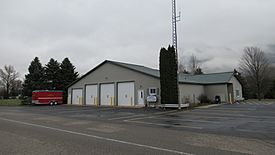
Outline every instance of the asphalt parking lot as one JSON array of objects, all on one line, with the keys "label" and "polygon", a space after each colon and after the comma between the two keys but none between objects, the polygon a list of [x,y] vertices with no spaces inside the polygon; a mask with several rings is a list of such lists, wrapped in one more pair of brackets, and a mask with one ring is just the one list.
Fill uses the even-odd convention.
[{"label": "asphalt parking lot", "polygon": [[71,106],[67,105],[53,106],[32,106],[10,107],[0,107],[0,154],[184,154],[189,155],[212,154],[275,154],[275,103],[248,102],[232,105],[228,104],[185,110],[167,109],[129,108],[96,107],[88,106]]}]

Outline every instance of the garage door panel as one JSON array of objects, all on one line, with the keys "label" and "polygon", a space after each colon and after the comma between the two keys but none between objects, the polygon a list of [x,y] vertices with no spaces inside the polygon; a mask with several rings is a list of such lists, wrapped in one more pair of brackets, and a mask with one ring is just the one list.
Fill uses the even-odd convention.
[{"label": "garage door panel", "polygon": [[114,105],[114,84],[101,84],[100,87],[100,105],[110,106]]},{"label": "garage door panel", "polygon": [[82,103],[83,94],[83,90],[81,89],[73,89],[72,92],[72,104],[75,105],[81,105]]},{"label": "garage door panel", "polygon": [[85,95],[85,101],[86,105],[97,105],[98,101],[98,90],[97,85],[86,85],[85,90],[86,90]]},{"label": "garage door panel", "polygon": [[118,83],[118,106],[134,106],[134,82],[126,82],[124,83]]}]

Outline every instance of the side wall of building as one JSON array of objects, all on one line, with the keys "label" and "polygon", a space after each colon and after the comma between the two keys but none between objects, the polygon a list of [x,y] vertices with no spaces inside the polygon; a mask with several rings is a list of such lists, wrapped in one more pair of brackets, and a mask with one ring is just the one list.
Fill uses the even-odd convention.
[{"label": "side wall of building", "polygon": [[[93,84],[97,84],[99,88],[100,83],[101,84],[108,83],[113,83],[115,84],[115,88],[117,87],[117,83],[122,82],[133,82],[135,83],[134,94],[135,97],[134,101],[136,105],[138,101],[137,94],[138,90],[144,90],[145,98],[145,100],[148,94],[147,93],[148,88],[153,87],[160,88],[160,83],[158,78],[156,78],[125,68],[109,63],[106,63],[101,66],[85,77],[79,81],[68,88],[68,99],[69,103],[71,103],[71,99],[72,89],[79,89],[79,88],[83,90],[83,101],[81,102],[85,102],[85,85]],[[117,89],[115,89],[115,97],[117,93]],[[86,103],[81,103],[84,104]]]},{"label": "side wall of building", "polygon": [[199,103],[200,101],[198,99],[199,96],[205,94],[204,86],[202,85],[185,84],[179,84],[179,97],[180,103],[187,103],[185,102],[194,103]]},{"label": "side wall of building", "polygon": [[[134,82],[134,103],[137,104],[138,102],[138,91],[143,89],[144,93],[144,100],[148,95],[148,88],[154,87],[158,89],[158,95],[160,95],[160,83],[159,79],[139,72],[135,71],[107,62],[79,81],[68,88],[68,103],[71,103],[72,93],[72,89],[83,89],[82,104],[86,104],[85,101],[85,86],[88,85],[97,84],[98,88],[98,98],[100,98],[100,89],[99,91],[100,84],[114,83],[115,87],[115,96],[117,99],[117,87],[118,83],[123,82]],[[229,102],[228,93],[228,84],[199,85],[195,84],[179,84],[179,99],[180,103],[184,103],[188,101],[191,103],[199,103],[198,97],[203,94],[207,96],[209,99],[214,100],[216,96],[220,96],[222,102]],[[236,100],[242,97],[242,87],[238,80],[233,76],[229,83],[233,85],[234,99]],[[115,104],[118,105],[117,100],[115,100]],[[146,103],[145,99],[143,103]]]},{"label": "side wall of building", "polygon": [[214,100],[215,98],[215,96],[220,96],[221,98],[221,102],[228,102],[228,97],[227,84],[217,84],[215,85],[205,85],[205,93],[210,100]]},{"label": "side wall of building", "polygon": [[233,91],[234,97],[234,101],[238,100],[242,100],[243,99],[242,92],[243,94],[242,90],[242,86],[235,76],[232,76],[231,80],[228,82],[233,84]]}]

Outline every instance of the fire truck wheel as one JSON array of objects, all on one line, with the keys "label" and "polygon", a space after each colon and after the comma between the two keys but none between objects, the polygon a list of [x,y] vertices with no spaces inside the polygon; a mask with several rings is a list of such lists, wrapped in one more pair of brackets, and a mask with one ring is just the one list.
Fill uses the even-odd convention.
[{"label": "fire truck wheel", "polygon": [[54,105],[57,105],[57,102],[54,102]]},{"label": "fire truck wheel", "polygon": [[51,107],[53,104],[53,102],[50,102]]}]

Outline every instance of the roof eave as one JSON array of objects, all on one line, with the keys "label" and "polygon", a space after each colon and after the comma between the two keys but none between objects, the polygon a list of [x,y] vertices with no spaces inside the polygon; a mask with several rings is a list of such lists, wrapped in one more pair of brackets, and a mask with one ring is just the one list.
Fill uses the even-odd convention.
[{"label": "roof eave", "polygon": [[67,89],[76,83],[81,80],[88,75],[101,66],[106,63],[110,61],[106,60],[104,61],[89,71],[79,78],[67,86]]},{"label": "roof eave", "polygon": [[109,61],[111,63],[120,67],[128,69],[136,72],[141,73],[145,75],[147,75],[158,79],[161,77],[157,76],[143,72],[135,69],[130,68],[115,62]]},{"label": "roof eave", "polygon": [[117,66],[131,70],[137,72],[141,73],[148,76],[152,76],[151,77],[159,79],[161,77],[156,76],[143,72],[137,70],[124,66],[112,61],[106,60],[104,61],[92,69],[76,80],[69,85],[68,84],[67,89],[82,79],[94,71],[98,68],[105,64],[106,63],[110,63]]}]

